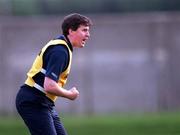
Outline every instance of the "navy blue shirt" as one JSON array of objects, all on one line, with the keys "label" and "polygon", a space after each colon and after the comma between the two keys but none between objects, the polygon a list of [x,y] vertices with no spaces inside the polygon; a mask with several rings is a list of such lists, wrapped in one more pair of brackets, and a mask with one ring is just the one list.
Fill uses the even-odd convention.
[{"label": "navy blue shirt", "polygon": [[[59,78],[59,75],[67,68],[69,61],[69,53],[68,49],[65,46],[61,45],[63,46],[58,45],[60,46],[50,46],[46,51],[43,58],[43,64],[44,62],[43,66],[45,70],[46,68],[46,72],[45,76],[50,78],[55,81],[58,82]],[[68,44],[69,48],[70,48],[72,52],[73,50],[72,46],[71,44],[67,38],[65,38],[62,34],[61,36],[56,39],[61,39],[66,41]]]}]

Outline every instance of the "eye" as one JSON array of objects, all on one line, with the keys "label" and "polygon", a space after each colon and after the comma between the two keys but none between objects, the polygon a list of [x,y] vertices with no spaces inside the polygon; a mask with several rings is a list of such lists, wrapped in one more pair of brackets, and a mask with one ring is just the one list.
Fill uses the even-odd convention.
[{"label": "eye", "polygon": [[83,29],[84,33],[85,32],[89,31],[87,29]]}]

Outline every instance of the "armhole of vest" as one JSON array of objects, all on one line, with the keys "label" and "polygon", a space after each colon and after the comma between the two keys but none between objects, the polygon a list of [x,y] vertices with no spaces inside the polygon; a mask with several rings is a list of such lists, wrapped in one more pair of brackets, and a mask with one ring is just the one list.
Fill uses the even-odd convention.
[{"label": "armhole of vest", "polygon": [[63,72],[66,71],[69,65],[70,61],[70,53],[68,47],[65,45],[66,50],[68,55],[67,56],[68,58],[66,67],[63,69]]}]

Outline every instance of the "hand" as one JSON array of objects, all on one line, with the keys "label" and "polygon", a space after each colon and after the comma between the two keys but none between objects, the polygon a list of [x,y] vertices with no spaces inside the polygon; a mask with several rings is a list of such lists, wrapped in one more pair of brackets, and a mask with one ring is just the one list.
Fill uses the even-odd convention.
[{"label": "hand", "polygon": [[70,93],[69,98],[71,100],[75,100],[79,95],[79,91],[75,88],[77,87],[74,87],[69,90]]}]

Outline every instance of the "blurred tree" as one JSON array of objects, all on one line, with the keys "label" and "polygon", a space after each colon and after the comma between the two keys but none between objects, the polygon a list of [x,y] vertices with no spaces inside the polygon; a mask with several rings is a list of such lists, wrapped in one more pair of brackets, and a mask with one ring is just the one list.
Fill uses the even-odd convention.
[{"label": "blurred tree", "polygon": [[151,1],[145,0],[94,0],[44,0],[27,0],[29,1],[21,0],[1,0],[0,3],[0,14],[3,15],[11,15],[9,14],[16,15],[52,15],[68,13],[74,12],[85,13],[112,13],[133,12],[138,12],[157,11],[179,11],[180,9],[180,1],[178,0],[149,0]]},{"label": "blurred tree", "polygon": [[39,14],[40,12],[39,13],[38,1],[36,0],[27,0],[29,1],[21,0],[11,0],[12,6],[12,14],[15,15],[30,15]]},{"label": "blurred tree", "polygon": [[11,0],[0,0],[0,14],[7,15],[12,13],[12,4]]}]

